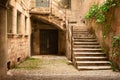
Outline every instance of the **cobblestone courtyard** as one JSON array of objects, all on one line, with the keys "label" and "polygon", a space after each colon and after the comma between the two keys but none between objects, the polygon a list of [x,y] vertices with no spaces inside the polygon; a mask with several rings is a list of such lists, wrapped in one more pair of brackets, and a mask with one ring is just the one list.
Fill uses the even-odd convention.
[{"label": "cobblestone courtyard", "polygon": [[111,70],[90,70],[84,71],[86,70],[79,71],[73,66],[69,64],[68,65],[68,61],[65,56],[60,56],[48,55],[44,55],[42,56],[34,56],[28,59],[24,62],[23,61],[20,65],[13,69],[8,71],[8,73],[7,71],[8,76],[7,80],[120,80],[120,72],[114,72]]}]

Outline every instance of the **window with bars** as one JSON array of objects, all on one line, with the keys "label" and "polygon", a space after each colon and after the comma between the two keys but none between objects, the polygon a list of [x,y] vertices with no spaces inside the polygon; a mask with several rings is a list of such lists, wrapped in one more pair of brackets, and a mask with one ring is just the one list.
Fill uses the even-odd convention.
[{"label": "window with bars", "polygon": [[36,6],[39,7],[49,7],[49,4],[50,0],[36,0]]}]

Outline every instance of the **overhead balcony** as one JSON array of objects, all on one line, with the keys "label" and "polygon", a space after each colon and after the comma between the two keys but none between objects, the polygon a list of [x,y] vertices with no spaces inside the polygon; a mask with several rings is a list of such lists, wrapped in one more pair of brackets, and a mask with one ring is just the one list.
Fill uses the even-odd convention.
[{"label": "overhead balcony", "polygon": [[[35,17],[38,17],[38,19],[44,20],[49,22],[59,27],[60,29],[65,30],[65,26],[66,18],[65,10],[59,8],[58,2],[55,1],[57,0],[31,0],[30,10],[30,14]],[[39,2],[36,2],[37,1]]]}]

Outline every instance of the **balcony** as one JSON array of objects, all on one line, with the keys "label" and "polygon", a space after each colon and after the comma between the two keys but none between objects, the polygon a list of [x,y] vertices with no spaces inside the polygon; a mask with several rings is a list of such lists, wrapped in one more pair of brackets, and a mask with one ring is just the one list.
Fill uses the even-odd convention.
[{"label": "balcony", "polygon": [[[65,28],[64,25],[65,27],[65,22],[66,18],[65,11],[64,9],[60,8],[57,0],[51,0],[45,4],[46,5],[36,3],[36,1],[35,0],[31,0],[30,11],[30,13],[36,17],[38,17],[38,18],[43,20],[48,21],[53,24],[57,26],[61,29],[63,30]],[[41,1],[43,0],[39,0]]]}]

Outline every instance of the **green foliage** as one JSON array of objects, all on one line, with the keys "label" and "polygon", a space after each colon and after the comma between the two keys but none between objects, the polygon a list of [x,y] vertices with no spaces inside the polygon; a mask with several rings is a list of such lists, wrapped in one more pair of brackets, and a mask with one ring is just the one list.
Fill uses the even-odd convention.
[{"label": "green foliage", "polygon": [[25,69],[29,70],[38,68],[38,66],[41,61],[39,59],[33,58],[29,58],[21,64],[17,66],[16,65],[16,69]]},{"label": "green foliage", "polygon": [[94,15],[98,12],[99,8],[98,10],[99,6],[97,4],[93,4],[95,5],[92,5],[89,11],[86,15],[85,17],[86,19],[90,19],[90,18],[94,17]]},{"label": "green foliage", "polygon": [[106,34],[108,34],[110,30],[110,25],[109,21],[113,19],[110,18],[113,16],[108,16],[108,14],[107,14],[110,10],[112,8],[116,6],[120,5],[120,0],[106,0],[106,1],[99,5],[97,4],[93,4],[90,8],[88,12],[85,17],[85,18],[89,20],[90,19],[94,19],[96,23],[101,24],[103,24],[103,38],[106,38]]},{"label": "green foliage", "polygon": [[111,27],[110,26],[109,24],[105,24],[103,28],[103,34],[102,32],[103,38],[106,38],[106,36],[109,32]]},{"label": "green foliage", "polygon": [[115,47],[118,43],[119,45],[120,38],[117,36],[113,36],[112,47]]},{"label": "green foliage", "polygon": [[110,61],[110,65],[111,65],[113,71],[119,71],[118,67],[114,64],[112,63],[114,62]]},{"label": "green foliage", "polygon": [[104,3],[99,6],[98,4],[93,4],[90,8],[88,12],[85,17],[87,19],[95,18],[97,23],[104,23],[105,22],[107,18],[106,19],[106,14],[109,9],[115,6],[119,3],[120,3],[120,2],[117,2],[113,0],[106,0]]}]

